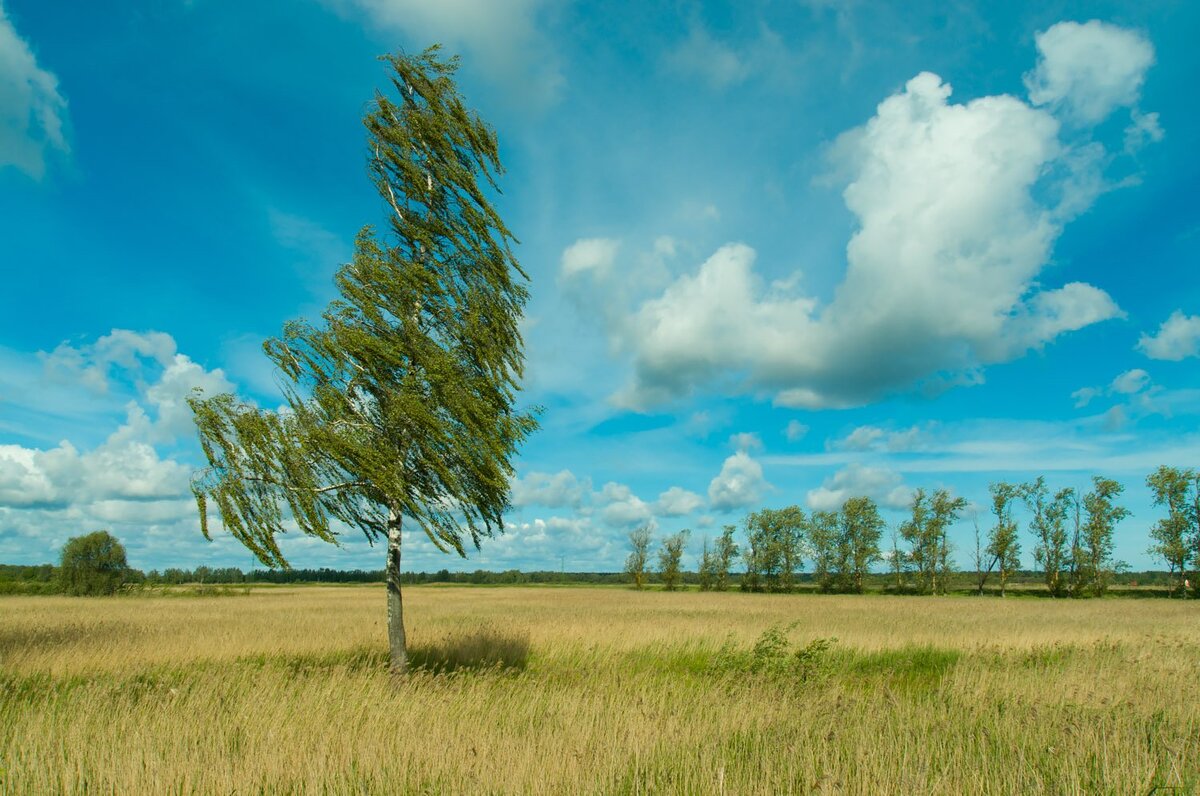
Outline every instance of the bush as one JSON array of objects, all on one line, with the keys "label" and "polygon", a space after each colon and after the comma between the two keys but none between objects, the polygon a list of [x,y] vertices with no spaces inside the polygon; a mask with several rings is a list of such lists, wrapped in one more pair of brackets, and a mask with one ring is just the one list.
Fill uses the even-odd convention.
[{"label": "bush", "polygon": [[125,549],[120,542],[106,531],[97,531],[90,534],[69,539],[62,551],[60,574],[63,590],[68,594],[79,596],[111,595],[115,593],[127,579],[129,574]]},{"label": "bush", "polygon": [[728,643],[717,653],[713,667],[716,671],[761,674],[804,681],[817,678],[828,671],[828,654],[836,638],[818,638],[801,647],[793,649],[787,635],[791,627],[774,626],[764,631],[750,650],[741,650]]}]

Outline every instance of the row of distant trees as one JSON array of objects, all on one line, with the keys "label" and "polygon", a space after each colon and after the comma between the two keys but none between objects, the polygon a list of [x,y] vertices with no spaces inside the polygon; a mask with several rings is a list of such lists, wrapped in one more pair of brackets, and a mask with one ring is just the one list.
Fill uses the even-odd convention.
[{"label": "row of distant trees", "polygon": [[[727,524],[718,538],[703,540],[699,564],[700,589],[724,591],[735,582],[734,567],[744,565],[744,572],[735,579],[742,590],[784,592],[795,589],[799,572],[811,563],[812,579],[825,592],[861,592],[872,568],[886,560],[895,590],[932,594],[945,593],[955,565],[948,530],[967,511],[967,501],[942,488],[931,492],[918,488],[909,505],[909,517],[892,530],[890,549],[881,548],[885,525],[876,503],[865,495],[848,499],[838,511],[817,511],[807,514],[798,506],[752,512],[739,526]],[[984,532],[975,516],[974,585],[980,594],[994,577],[1002,597],[1020,566],[1023,539],[1017,510],[1024,508],[1026,534],[1033,547],[1033,556],[1048,592],[1054,597],[1104,595],[1114,574],[1128,567],[1113,558],[1115,529],[1131,513],[1118,502],[1124,487],[1115,480],[1096,475],[1086,494],[1068,486],[1052,492],[1042,475],[1027,483],[996,482],[989,486],[991,522]],[[1161,466],[1146,478],[1156,504],[1167,511],[1152,527],[1150,551],[1168,565],[1172,591],[1185,597],[1190,574],[1200,567],[1200,472],[1192,469]],[[631,532],[626,572],[638,589],[645,585],[656,556],[659,580],[670,591],[681,584],[681,559],[691,534],[688,529],[665,537],[656,552],[651,529],[643,527]]]}]

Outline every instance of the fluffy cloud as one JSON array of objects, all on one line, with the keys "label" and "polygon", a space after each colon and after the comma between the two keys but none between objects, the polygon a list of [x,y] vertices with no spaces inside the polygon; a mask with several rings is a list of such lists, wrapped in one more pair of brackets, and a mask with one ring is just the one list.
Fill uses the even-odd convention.
[{"label": "fluffy cloud", "polygon": [[852,463],[837,472],[825,481],[821,487],[809,491],[806,496],[809,507],[814,510],[838,510],[849,498],[866,496],[871,498],[884,507],[902,509],[911,503],[912,490],[903,484],[902,476],[888,469]]},{"label": "fluffy cloud", "polygon": [[1136,348],[1151,359],[1177,361],[1200,355],[1200,316],[1189,316],[1177,309],[1160,326],[1155,335],[1142,334]]},{"label": "fluffy cloud", "polygon": [[708,489],[709,504],[714,510],[724,512],[753,505],[758,502],[768,485],[764,478],[761,464],[750,457],[746,451],[741,450],[724,460],[720,473],[710,481]]},{"label": "fluffy cloud", "polygon": [[54,151],[65,153],[70,151],[64,133],[66,102],[59,92],[56,75],[40,67],[27,42],[20,37],[0,1],[0,167],[13,166],[37,180],[44,175],[47,154]]},{"label": "fluffy cloud", "polygon": [[1127,395],[1137,393],[1145,389],[1150,382],[1150,376],[1144,369],[1131,369],[1116,376],[1110,386],[1110,392],[1118,394]]},{"label": "fluffy cloud", "polygon": [[580,507],[585,491],[590,489],[590,485],[582,484],[571,471],[565,469],[553,474],[532,471],[522,478],[515,479],[512,484],[512,504],[517,507],[532,505],[540,505],[548,507]]},{"label": "fluffy cloud", "polygon": [[1146,72],[1154,61],[1154,48],[1142,34],[1096,20],[1083,23],[1061,22],[1034,36],[1040,59],[1036,67],[1025,79],[1031,102],[1063,109],[1069,117],[1083,123],[1098,123],[1118,107],[1131,107],[1137,103]]},{"label": "fluffy cloud", "polygon": [[884,450],[891,452],[910,451],[919,444],[923,435],[922,428],[915,426],[899,431],[890,431],[875,426],[866,425],[857,427],[842,439],[835,441],[828,447],[853,451]]},{"label": "fluffy cloud", "polygon": [[395,0],[325,0],[326,4],[339,8],[348,8],[365,14],[373,25],[389,33],[402,32],[420,41],[439,41],[454,49],[463,48],[470,59],[478,62],[478,71],[514,94],[538,106],[556,100],[565,83],[555,51],[541,28],[550,4],[547,0]]},{"label": "fluffy cloud", "polygon": [[[633,356],[633,383],[615,397],[617,403],[637,410],[678,398],[698,386],[712,383],[772,392],[778,405],[801,408],[856,407],[922,384],[931,389],[980,381],[985,365],[1010,361],[1054,341],[1058,336],[1123,314],[1105,290],[1082,282],[1046,287],[1038,280],[1065,222],[1086,209],[1105,187],[1100,169],[1107,153],[1098,143],[1071,146],[1060,139],[1060,123],[1050,110],[1032,106],[1012,96],[987,96],[962,104],[950,103],[951,87],[934,74],[922,73],[880,104],[872,120],[838,138],[831,155],[848,182],[842,196],[859,223],[846,249],[847,272],[827,304],[798,290],[799,274],[768,284],[755,271],[755,251],[742,243],[722,246],[692,273],[685,273],[610,325],[610,335]],[[1096,106],[1086,93],[1100,85],[1077,76],[1058,98],[1091,110]],[[1059,86],[1059,66],[1046,66],[1038,96],[1051,105],[1051,86]],[[1058,32],[1045,41],[1043,64],[1059,64]],[[1140,75],[1151,62],[1143,57],[1126,64]],[[1111,51],[1102,47],[1093,53],[1096,70]],[[1110,104],[1126,97],[1112,88],[1107,95]]]},{"label": "fluffy cloud", "polygon": [[628,527],[649,523],[652,519],[652,508],[642,500],[626,485],[608,481],[594,499],[601,505],[600,515],[606,524],[615,527]]},{"label": "fluffy cloud", "polygon": [[700,495],[677,486],[672,486],[661,494],[653,506],[654,515],[665,517],[685,516],[704,506],[704,500]]}]

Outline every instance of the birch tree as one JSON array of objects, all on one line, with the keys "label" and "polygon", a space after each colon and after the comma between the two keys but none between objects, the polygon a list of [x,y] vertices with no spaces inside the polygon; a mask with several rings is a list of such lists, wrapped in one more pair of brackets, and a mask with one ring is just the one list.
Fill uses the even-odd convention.
[{"label": "birch tree", "polygon": [[1166,508],[1167,516],[1158,520],[1149,532],[1154,542],[1149,551],[1163,559],[1168,565],[1171,575],[1176,577],[1178,588],[1184,598],[1188,595],[1184,585],[1188,563],[1192,558],[1190,539],[1193,516],[1191,512],[1192,491],[1196,482],[1196,474],[1193,470],[1165,466],[1161,466],[1146,478],[1146,484],[1152,490],[1154,504]]},{"label": "birch tree", "polygon": [[369,174],[388,220],[381,230],[366,226],[357,237],[352,261],[338,269],[335,280],[340,296],[328,305],[320,322],[292,321],[263,347],[278,371],[287,407],[268,412],[228,394],[190,400],[208,465],[192,483],[205,536],[210,536],[208,508],[215,505],[222,525],[268,566],[289,566],[278,541],[289,518],[305,534],[336,544],[343,527],[360,530],[372,542],[386,540],[388,630],[392,671],[404,671],[407,660],[400,585],[402,526],[407,519],[439,550],[465,556],[467,547],[502,531],[515,449],[537,427],[533,416],[514,406],[524,362],[519,323],[527,299],[526,276],[511,252],[512,235],[488,199],[502,171],[495,132],[466,106],[453,81],[458,59],[445,59],[436,46],[418,55],[388,55],[390,90],[377,93],[365,116]]},{"label": "birch tree", "polygon": [[1006,596],[1006,586],[1013,572],[1019,568],[1020,560],[1020,547],[1018,539],[1018,527],[1012,516],[1013,504],[1020,494],[1020,487],[1006,482],[997,482],[989,486],[996,523],[989,532],[987,551],[997,566],[1001,597]]}]

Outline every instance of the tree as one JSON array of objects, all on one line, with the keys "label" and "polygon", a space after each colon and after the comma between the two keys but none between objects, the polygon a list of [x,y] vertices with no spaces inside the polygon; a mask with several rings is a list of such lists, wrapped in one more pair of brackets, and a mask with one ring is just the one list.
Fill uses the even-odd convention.
[{"label": "tree", "polygon": [[977,583],[977,594],[983,597],[985,584],[996,562],[988,553],[983,543],[977,516],[973,511],[972,518],[974,530],[974,548],[973,559],[975,567]]},{"label": "tree", "polygon": [[67,593],[76,596],[98,596],[114,594],[126,580],[129,572],[125,549],[120,542],[106,531],[101,530],[82,536],[70,538],[61,550],[60,577],[63,590]]},{"label": "tree", "polygon": [[909,557],[917,573],[918,585],[923,593],[945,593],[952,564],[948,529],[966,507],[966,500],[962,498],[952,498],[946,489],[937,489],[931,500],[923,489],[917,489],[910,505],[910,519],[901,524],[900,534],[910,545]]},{"label": "tree", "polygon": [[667,591],[674,591],[681,582],[681,562],[682,554],[690,534],[690,530],[684,529],[674,534],[664,537],[658,556],[660,577]]},{"label": "tree", "polygon": [[1115,480],[1093,476],[1093,490],[1083,497],[1083,506],[1087,516],[1083,529],[1083,543],[1082,548],[1085,583],[1096,596],[1104,595],[1111,573],[1110,565],[1113,548],[1113,536],[1116,525],[1131,514],[1126,508],[1116,505],[1114,501],[1123,491],[1123,486]]},{"label": "tree", "polygon": [[1187,596],[1184,584],[1188,564],[1192,557],[1190,539],[1193,516],[1190,510],[1192,499],[1191,492],[1196,481],[1196,473],[1190,469],[1162,466],[1146,478],[1146,484],[1153,491],[1153,504],[1167,508],[1167,517],[1158,520],[1149,533],[1155,542],[1148,551],[1159,556],[1166,562],[1172,575],[1177,577],[1179,589],[1183,598]]},{"label": "tree", "polygon": [[809,547],[813,562],[813,576],[820,590],[826,592],[832,591],[836,585],[836,577],[838,570],[839,513],[831,511],[816,511],[811,515],[808,530]]},{"label": "tree", "polygon": [[1038,476],[1035,480],[1020,486],[1020,496],[1031,513],[1030,526],[1036,540],[1034,558],[1043,571],[1048,592],[1055,597],[1061,596],[1063,591],[1061,575],[1069,555],[1067,532],[1065,523],[1069,509],[1069,493],[1062,489],[1052,500],[1048,500],[1048,491],[1044,477]]},{"label": "tree", "polygon": [[228,395],[190,399],[208,467],[192,481],[204,535],[209,538],[208,504],[216,504],[223,526],[268,566],[289,567],[277,541],[287,513],[303,533],[336,544],[336,522],[362,531],[370,542],[386,538],[388,628],[392,670],[402,672],[407,664],[400,586],[402,521],[410,518],[439,550],[459,553],[502,530],[514,452],[537,425],[533,416],[514,407],[524,362],[519,324],[528,295],[525,275],[511,252],[512,235],[486,197],[502,170],[494,131],[464,104],[453,80],[458,59],[443,59],[435,46],[416,56],[387,56],[394,98],[378,92],[364,119],[370,176],[389,216],[385,234],[366,226],[358,235],[352,261],[339,269],[334,280],[341,296],[327,306],[320,326],[293,320],[263,348],[280,373],[287,408],[268,412]]},{"label": "tree", "polygon": [[748,516],[745,521],[749,549],[746,553],[747,577],[743,584],[745,590],[791,591],[794,586],[795,573],[802,565],[802,545],[805,522],[804,512],[796,505],[780,509],[763,509]]},{"label": "tree", "polygon": [[714,591],[727,591],[729,584],[730,569],[739,554],[739,548],[733,538],[737,527],[733,525],[725,525],[722,534],[716,541],[715,550]]},{"label": "tree", "polygon": [[718,564],[716,554],[710,549],[709,540],[707,536],[703,540],[700,562],[698,569],[698,580],[700,592],[713,590],[716,580],[716,571]]},{"label": "tree", "polygon": [[643,588],[646,580],[649,551],[652,540],[652,532],[650,526],[641,526],[629,534],[629,539],[632,549],[626,561],[625,572],[629,574],[635,586],[639,590]]},{"label": "tree", "polygon": [[853,497],[844,503],[840,513],[839,566],[839,579],[843,588],[861,594],[864,589],[864,579],[872,563],[880,559],[879,543],[884,523],[873,500],[868,497]]},{"label": "tree", "polygon": [[894,579],[894,583],[897,593],[903,592],[905,585],[905,579],[907,572],[907,555],[900,549],[899,542],[900,538],[898,528],[893,527],[891,535],[891,547],[887,554],[890,570]]},{"label": "tree", "polygon": [[998,567],[1001,597],[1006,596],[1006,585],[1012,574],[1020,565],[1020,549],[1017,524],[1012,517],[1012,505],[1020,494],[1020,487],[1006,482],[998,482],[990,485],[989,490],[992,497],[992,509],[996,519],[996,525],[989,531],[986,551]]}]

